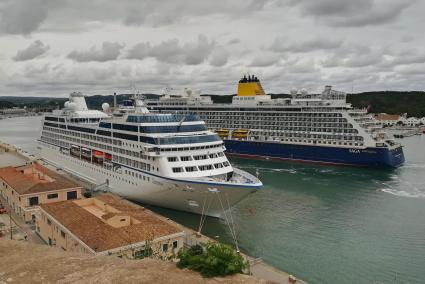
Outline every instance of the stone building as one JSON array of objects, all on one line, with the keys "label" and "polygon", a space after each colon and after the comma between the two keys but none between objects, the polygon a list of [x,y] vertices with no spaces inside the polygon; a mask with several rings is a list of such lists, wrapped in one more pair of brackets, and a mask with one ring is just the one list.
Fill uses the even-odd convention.
[{"label": "stone building", "polygon": [[37,163],[33,163],[28,165],[17,167],[8,167],[0,168],[0,195],[10,206],[15,212],[27,222],[35,221],[35,214],[41,204],[46,204],[66,200],[77,199],[81,198],[82,187],[73,181]]},{"label": "stone building", "polygon": [[104,194],[92,198],[41,205],[39,214],[36,223],[36,230],[43,240],[51,246],[55,246],[67,251],[80,252],[96,255],[114,255],[127,258],[142,258],[147,255],[153,254],[156,258],[167,259],[172,259],[176,256],[179,249],[183,246],[185,233],[172,222],[142,207],[111,194]]}]

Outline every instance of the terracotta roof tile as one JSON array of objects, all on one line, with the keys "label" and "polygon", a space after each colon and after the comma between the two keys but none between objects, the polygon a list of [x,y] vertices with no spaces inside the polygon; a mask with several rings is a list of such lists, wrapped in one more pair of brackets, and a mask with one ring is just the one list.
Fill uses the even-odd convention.
[{"label": "terracotta roof tile", "polygon": [[[8,184],[17,192],[20,194],[28,194],[44,192],[64,189],[71,188],[80,187],[77,183],[67,178],[36,163],[35,164],[15,168],[11,167],[0,168],[0,178],[4,180]],[[27,169],[30,167],[34,167],[35,170],[44,174],[54,181],[43,180],[36,177],[32,175],[24,174],[22,170]]]},{"label": "terracotta roof tile", "polygon": [[[41,208],[49,214],[55,219],[96,252],[100,252],[128,245],[145,241],[153,234],[153,239],[177,233],[182,231],[178,227],[157,216],[152,212],[130,202],[111,194],[106,194],[93,197],[120,211],[120,213],[106,213],[107,216],[99,218],[73,201],[66,201],[41,205]],[[128,215],[140,222],[140,223],[118,228],[112,226],[106,223],[104,220],[116,215]]]}]

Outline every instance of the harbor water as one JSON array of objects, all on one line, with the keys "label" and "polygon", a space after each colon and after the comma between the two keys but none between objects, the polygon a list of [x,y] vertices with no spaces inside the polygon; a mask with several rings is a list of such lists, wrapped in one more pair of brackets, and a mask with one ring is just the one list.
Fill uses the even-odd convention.
[{"label": "harbor water", "polygon": [[[425,283],[425,135],[417,135],[400,140],[404,147],[406,162],[401,168],[390,170],[381,170],[345,167],[333,167],[282,162],[235,159],[230,160],[235,166],[254,174],[258,171],[260,178],[265,185],[263,189],[247,198],[235,207],[232,214],[236,227],[240,248],[249,254],[260,258],[276,267],[293,274],[310,283]],[[35,140],[39,135],[40,117],[25,117],[0,120],[0,140],[17,146],[29,152],[36,152]],[[225,221],[208,218],[203,228],[203,233],[228,243],[233,242]],[[199,224],[200,216],[159,208],[152,209],[196,230]]]}]

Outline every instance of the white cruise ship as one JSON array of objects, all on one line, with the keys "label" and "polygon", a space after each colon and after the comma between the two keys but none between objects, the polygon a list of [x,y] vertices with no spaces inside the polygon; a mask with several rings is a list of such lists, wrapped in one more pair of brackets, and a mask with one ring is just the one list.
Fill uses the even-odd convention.
[{"label": "white cruise ship", "polygon": [[225,147],[219,136],[207,129],[204,122],[196,115],[166,114],[151,114],[138,98],[126,101],[112,113],[106,103],[102,105],[104,111],[88,110],[84,96],[80,93],[72,93],[63,109],[44,116],[41,135],[39,140],[41,157],[47,162],[55,165],[83,179],[98,185],[106,183],[111,192],[132,200],[163,207],[217,217],[221,217],[224,211],[260,188],[262,184],[258,178],[231,165],[224,153]]},{"label": "white cruise ship", "polygon": [[204,120],[209,128],[223,138],[227,150],[226,154],[250,158],[285,160],[300,162],[316,163],[330,165],[343,165],[367,167],[398,167],[404,163],[404,157],[401,145],[380,131],[378,123],[373,118],[365,109],[360,110],[354,109],[346,101],[346,93],[333,90],[330,86],[326,86],[324,91],[320,94],[310,94],[305,90],[291,90],[291,97],[274,99],[265,93],[258,78],[254,76],[245,76],[239,81],[237,95],[232,97],[232,103],[214,103],[209,96],[200,96],[199,92],[189,90],[174,96],[167,92],[158,100],[149,100],[145,101],[147,107],[153,112],[171,112],[183,114],[197,114]]}]

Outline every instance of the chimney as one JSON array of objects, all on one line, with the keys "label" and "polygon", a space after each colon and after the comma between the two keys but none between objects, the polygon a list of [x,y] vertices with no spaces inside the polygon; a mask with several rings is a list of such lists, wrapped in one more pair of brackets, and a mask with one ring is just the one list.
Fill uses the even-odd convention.
[{"label": "chimney", "polygon": [[114,111],[116,109],[117,105],[116,91],[115,93],[114,91],[113,99],[113,103]]}]

